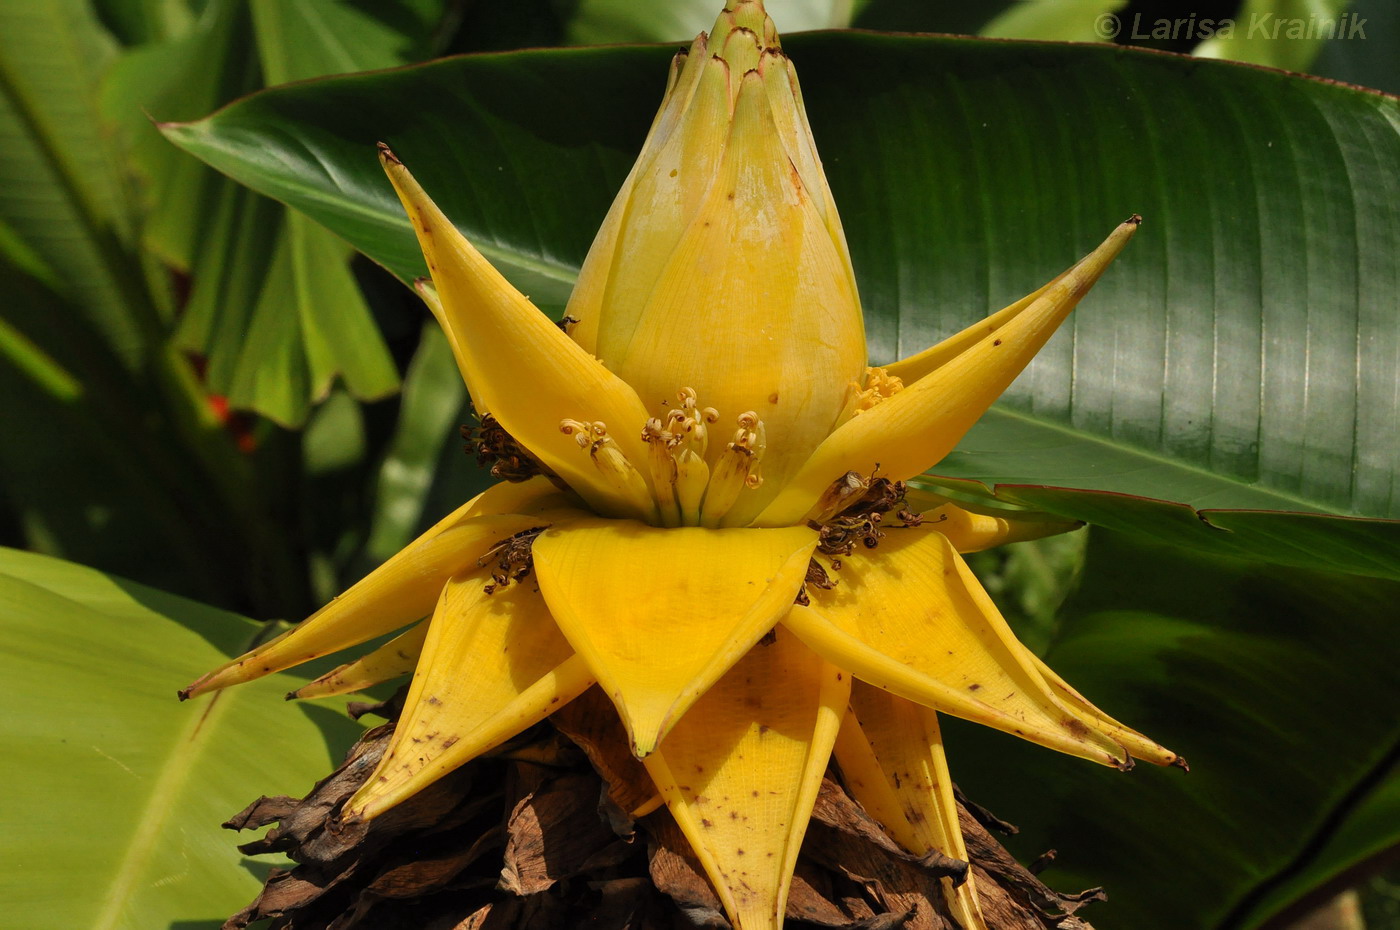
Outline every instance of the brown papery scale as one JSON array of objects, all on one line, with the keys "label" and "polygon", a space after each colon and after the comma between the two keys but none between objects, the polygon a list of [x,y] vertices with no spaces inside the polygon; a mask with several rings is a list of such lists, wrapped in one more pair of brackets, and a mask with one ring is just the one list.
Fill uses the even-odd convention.
[{"label": "brown papery scale", "polygon": [[[594,688],[563,711],[489,756],[469,763],[370,822],[340,819],[341,807],[373,770],[389,741],[393,722],[371,729],[351,748],[343,764],[302,799],[261,797],[224,825],[242,831],[276,824],[262,838],[239,847],[248,856],[282,852],[296,863],[291,869],[273,868],[257,900],[223,924],[224,930],[239,930],[263,919],[271,930],[571,930],[586,926],[619,930],[674,930],[731,927],[689,847],[664,806],[632,820],[619,804],[635,809],[650,787],[613,716],[600,711],[606,699]],[[989,930],[1093,930],[1077,913],[1086,904],[1104,897],[1099,889],[1068,895],[1054,892],[1013,859],[982,824],[999,822],[960,799],[960,820],[971,864],[938,856],[915,858],[895,845],[846,791],[834,766],[824,781],[802,849],[787,907],[786,930],[957,930],[938,881],[973,870]],[[392,700],[367,711],[395,716],[399,701]]]}]

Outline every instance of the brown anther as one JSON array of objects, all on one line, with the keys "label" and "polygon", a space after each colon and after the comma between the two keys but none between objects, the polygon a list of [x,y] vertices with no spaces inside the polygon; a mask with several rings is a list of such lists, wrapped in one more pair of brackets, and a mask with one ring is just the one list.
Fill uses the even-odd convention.
[{"label": "brown anther", "polygon": [[669,446],[674,445],[676,441],[673,435],[665,426],[659,418],[649,418],[643,425],[641,436],[643,442],[652,443],[659,443]]},{"label": "brown anther", "polygon": [[491,575],[492,580],[484,586],[483,590],[489,596],[499,589],[521,581],[533,571],[532,547],[534,540],[547,528],[543,526],[525,530],[497,542],[478,561],[478,566],[482,567],[495,562]]},{"label": "brown anther", "polygon": [[553,476],[552,472],[536,459],[488,413],[480,417],[480,424],[475,427],[464,425],[460,427],[461,436],[467,443],[467,453],[475,455],[478,466],[490,468],[490,474],[495,478],[512,482],[521,482],[537,475]]},{"label": "brown anther", "polygon": [[909,510],[905,499],[906,483],[873,476],[865,477],[852,471],[835,480],[818,504],[827,516],[809,521],[808,525],[819,532],[818,550],[829,556],[851,556],[858,544],[868,549],[875,549],[886,533],[880,528],[886,514],[893,511],[904,527],[918,526],[923,519]]},{"label": "brown anther", "polygon": [[[830,590],[836,587],[837,583],[827,572],[821,563],[813,557],[809,561],[804,580],[795,599],[795,603],[804,606],[810,606],[810,598],[807,590],[809,586],[824,590]],[[833,568],[839,569],[841,563],[832,559]]]}]

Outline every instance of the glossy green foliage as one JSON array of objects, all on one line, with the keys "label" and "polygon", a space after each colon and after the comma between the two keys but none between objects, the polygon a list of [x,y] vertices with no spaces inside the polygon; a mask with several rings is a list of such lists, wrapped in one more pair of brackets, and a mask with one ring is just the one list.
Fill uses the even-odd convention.
[{"label": "glossy green foliage", "polygon": [[970,794],[1022,829],[1008,844],[1030,859],[1053,847],[1059,854],[1044,878],[1057,887],[1074,889],[1109,883],[1109,901],[1085,916],[1097,926],[1239,930],[1257,926],[1283,905],[1366,856],[1400,844],[1392,769],[1400,753],[1400,719],[1388,711],[1400,701],[1400,681],[1393,673],[1400,584],[1202,556],[1094,529],[1080,592],[1062,613],[1046,658],[1050,665],[1097,705],[1189,758],[1190,773],[1141,765],[1127,774],[1089,767],[979,728],[950,723],[946,734],[954,776]]},{"label": "glossy green foliage", "polygon": [[134,930],[221,920],[255,896],[263,866],[241,867],[235,838],[218,825],[261,794],[303,794],[352,742],[360,728],[330,706],[287,707],[280,698],[304,679],[282,674],[207,700],[180,705],[174,691],[265,633],[251,621],[88,569],[46,557],[0,548],[0,682],[6,709],[0,729],[7,750],[0,757],[0,778],[6,786],[5,829],[0,844],[0,895],[6,902],[6,926],[19,930],[48,930],[52,928]]}]

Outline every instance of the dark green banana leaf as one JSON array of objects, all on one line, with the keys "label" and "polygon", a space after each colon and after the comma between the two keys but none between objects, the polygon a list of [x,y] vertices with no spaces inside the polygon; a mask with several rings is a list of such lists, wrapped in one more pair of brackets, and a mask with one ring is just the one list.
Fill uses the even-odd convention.
[{"label": "dark green banana leaf", "polygon": [[1394,674],[1400,593],[1397,583],[1202,555],[1093,528],[1079,593],[1060,614],[1057,632],[1045,656],[1050,666],[1103,710],[1186,756],[1190,773],[1140,764],[1127,774],[1092,766],[971,725],[950,723],[945,733],[953,776],[970,796],[1022,829],[1007,845],[1026,860],[1052,849],[1058,854],[1042,878],[1062,891],[1106,884],[1109,901],[1083,913],[1094,926],[1247,930],[1367,858],[1400,847],[1400,819],[1395,816],[1400,754],[1400,678]]}]

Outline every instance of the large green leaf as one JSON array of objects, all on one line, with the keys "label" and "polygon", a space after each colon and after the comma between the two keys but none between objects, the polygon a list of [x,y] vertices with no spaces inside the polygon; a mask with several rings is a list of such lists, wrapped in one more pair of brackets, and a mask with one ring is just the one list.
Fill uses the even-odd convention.
[{"label": "large green leaf", "polygon": [[1053,847],[1059,855],[1043,877],[1058,888],[1107,887],[1109,900],[1084,914],[1095,926],[1163,930],[1245,930],[1339,871],[1400,842],[1393,781],[1383,781],[1400,755],[1400,681],[1394,670],[1400,584],[1198,555],[1093,529],[1081,591],[1062,614],[1057,637],[1046,654],[1049,665],[1106,711],[1188,757],[1190,773],[1140,765],[1128,774],[1100,768],[968,724],[947,727],[952,773],[969,795],[1022,828],[1009,842],[1014,852],[1032,858]]},{"label": "large green leaf", "polygon": [[251,3],[214,0],[182,32],[126,52],[104,79],[104,113],[119,127],[151,221],[143,231],[144,246],[190,276],[192,287],[178,326],[177,344],[206,360],[210,393],[225,395],[232,407],[257,411],[287,426],[301,426],[312,404],[326,397],[338,376],[354,396],[371,401],[392,394],[398,387],[398,373],[347,262],[354,250],[327,231],[254,198],[236,194],[229,183],[161,138],[149,123],[148,112],[175,119],[193,117],[259,86],[340,72],[389,67],[423,55],[442,10],[442,0],[401,0],[368,10],[331,0],[295,0]]},{"label": "large green leaf", "polygon": [[[1378,94],[1254,68],[1104,47],[819,33],[788,39],[860,277],[875,360],[913,351],[1034,288],[1085,251],[1127,213],[1140,211],[1148,220],[1129,251],[1006,397],[1007,413],[987,420],[943,470],[961,477],[994,475],[1003,483],[1099,488],[1211,509],[1333,511],[1367,517],[1400,517],[1400,327],[1397,323],[1400,237],[1400,102]],[[386,139],[481,249],[544,307],[561,305],[597,223],[635,152],[659,96],[668,49],[611,48],[466,57],[388,73],[352,76],[258,94],[197,123],[166,128],[171,139],[243,182],[304,210],[407,280],[425,271],[405,219],[373,160],[372,141]],[[1394,548],[1396,526],[1317,519],[1301,555],[1346,569],[1358,533]],[[1279,559],[1278,540],[1264,530],[1236,534],[1237,550]],[[1059,512],[1102,510],[1104,500],[1060,491]],[[1097,469],[1065,468],[1064,462],[1108,462]],[[1234,528],[1251,528],[1252,516],[1235,514]]]},{"label": "large green leaf", "polygon": [[6,788],[5,829],[0,839],[0,892],[7,904],[6,925],[17,930],[70,929],[141,930],[223,919],[256,894],[259,880],[238,864],[237,839],[218,825],[260,794],[303,794],[353,739],[358,728],[329,707],[290,708],[279,698],[299,680],[281,675],[191,705],[176,702],[175,689],[250,644],[260,628],[250,621],[73,564],[12,550],[0,550],[0,673],[6,709],[0,728],[6,748],[0,770]]},{"label": "large green leaf", "polygon": [[981,36],[1003,38],[1025,38],[1070,41],[1102,41],[1112,38],[1119,21],[1113,14],[1127,5],[1127,0],[1022,0],[987,22],[978,32]]},{"label": "large green leaf", "polygon": [[[1253,896],[1241,923],[1252,927],[1267,919],[1267,926],[1276,930],[1286,927],[1309,904],[1316,906],[1320,901],[1344,888],[1356,885],[1358,878],[1375,872],[1382,861],[1392,868],[1400,842],[1396,824],[1400,824],[1400,764],[1385,773],[1377,773],[1376,784],[1359,786],[1335,820],[1324,825],[1317,838],[1319,846],[1298,859],[1295,865]],[[1371,930],[1389,930],[1393,923],[1367,923]]]},{"label": "large green leaf", "polygon": [[[61,291],[102,333],[126,363],[134,368],[155,333],[155,319],[147,303],[129,251],[134,214],[112,143],[99,118],[99,77],[115,52],[111,40],[81,0],[56,0],[48,3],[6,3],[0,6],[0,222],[23,247],[27,258],[41,262],[42,278]],[[0,236],[0,255],[22,265],[13,252]]]}]

